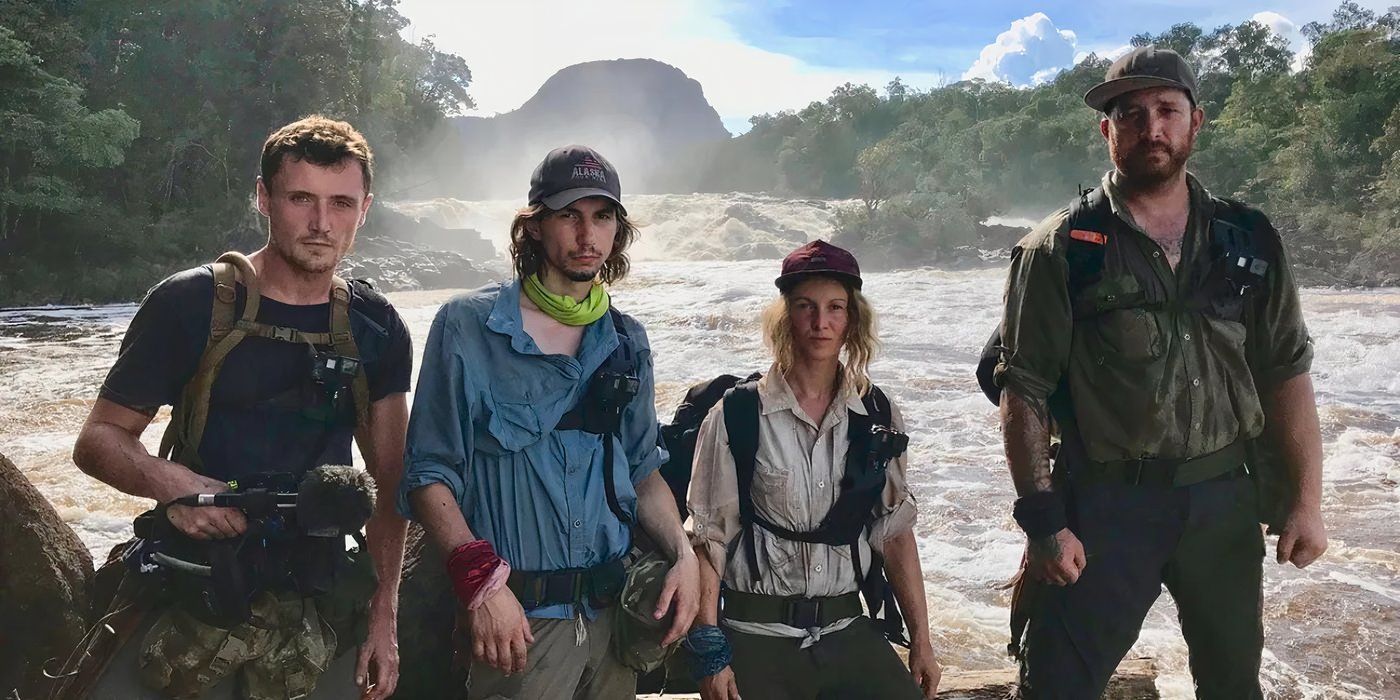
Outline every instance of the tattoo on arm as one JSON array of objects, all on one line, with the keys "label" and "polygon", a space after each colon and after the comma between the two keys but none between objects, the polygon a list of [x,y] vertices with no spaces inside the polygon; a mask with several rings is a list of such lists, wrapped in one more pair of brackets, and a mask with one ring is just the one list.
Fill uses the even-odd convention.
[{"label": "tattoo on arm", "polygon": [[1034,560],[1045,561],[1053,561],[1059,559],[1063,551],[1060,543],[1055,534],[1040,538],[1028,538],[1029,550],[1030,557]]},{"label": "tattoo on arm", "polygon": [[1036,492],[1053,490],[1050,455],[1050,427],[1048,407],[1045,400],[1024,398],[1010,391],[1003,391],[1001,412],[1003,435],[1007,459],[1018,496],[1025,496]]}]

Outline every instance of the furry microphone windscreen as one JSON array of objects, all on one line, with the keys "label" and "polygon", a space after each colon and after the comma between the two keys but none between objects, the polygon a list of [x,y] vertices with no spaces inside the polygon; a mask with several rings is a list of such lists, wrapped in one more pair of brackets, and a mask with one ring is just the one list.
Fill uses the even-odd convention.
[{"label": "furry microphone windscreen", "polygon": [[376,496],[375,483],[365,471],[352,466],[324,465],[307,472],[299,487],[297,497],[297,523],[306,534],[327,536],[351,534],[360,530],[373,513]]}]

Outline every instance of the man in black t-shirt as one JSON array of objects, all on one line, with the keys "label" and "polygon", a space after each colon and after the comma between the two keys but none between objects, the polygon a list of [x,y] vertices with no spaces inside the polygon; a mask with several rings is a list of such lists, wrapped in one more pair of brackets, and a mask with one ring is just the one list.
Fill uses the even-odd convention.
[{"label": "man in black t-shirt", "polygon": [[[396,631],[397,603],[405,527],[392,498],[401,475],[412,357],[408,332],[396,310],[366,282],[337,286],[334,270],[349,249],[371,203],[372,155],[362,136],[346,123],[310,116],[274,132],[264,146],[257,188],[258,209],[269,221],[269,242],[248,258],[253,268],[218,292],[221,302],[233,301],[233,319],[241,318],[252,287],[260,290],[255,326],[276,331],[244,336],[225,357],[203,402],[188,388],[197,377],[218,314],[216,273],[209,265],[181,272],[154,286],[133,318],[114,364],[75,446],[74,461],[83,471],[124,492],[170,504],[162,513],[177,530],[195,541],[239,537],[250,525],[239,509],[171,504],[179,496],[228,491],[226,482],[272,471],[300,475],[323,464],[351,464],[351,436],[361,436],[361,453],[382,497],[365,529],[379,584],[368,604],[368,636],[355,659],[354,681],[365,699],[391,695],[398,679]],[[326,393],[324,379],[311,372],[317,353],[336,353],[346,346],[357,352],[362,379],[351,402],[342,399],[351,392]],[[175,449],[170,460],[150,455],[138,439],[162,405],[176,406],[177,432],[189,450]],[[103,685],[111,674],[135,676],[130,667],[109,671],[97,685],[133,698],[175,692],[180,679],[152,682],[150,642],[140,638],[142,689]],[[249,671],[200,695],[223,698],[234,687],[247,699],[282,694],[268,688],[268,676]],[[311,339],[336,337],[336,313],[343,314],[347,290],[351,347],[340,333],[334,347],[317,347]],[[207,404],[207,418],[191,437],[180,418],[195,402]],[[243,660],[255,665],[252,651],[225,671],[190,670],[190,676],[231,677]],[[314,697],[323,697],[329,687],[346,688],[350,680],[327,675]],[[295,694],[293,674],[286,670],[286,694]],[[311,683],[323,665],[312,662]],[[166,649],[166,653],[190,655],[183,649]]]}]

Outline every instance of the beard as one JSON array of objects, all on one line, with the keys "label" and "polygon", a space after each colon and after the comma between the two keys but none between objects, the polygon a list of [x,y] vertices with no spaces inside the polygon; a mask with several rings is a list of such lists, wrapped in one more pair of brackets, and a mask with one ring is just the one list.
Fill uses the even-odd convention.
[{"label": "beard", "polygon": [[1126,152],[1114,152],[1113,159],[1117,168],[1123,175],[1128,186],[1134,189],[1150,189],[1163,184],[1179,176],[1184,169],[1192,149],[1194,139],[1190,139],[1182,146],[1171,144],[1142,144]]},{"label": "beard", "polygon": [[306,274],[321,274],[334,270],[338,264],[341,256],[335,252],[333,248],[326,248],[303,245],[298,240],[286,241],[280,236],[270,236],[270,248],[292,268]]},{"label": "beard", "polygon": [[599,270],[573,269],[567,269],[563,272],[567,278],[574,282],[585,282],[592,281],[596,276]]},{"label": "beard", "polygon": [[[549,258],[545,252],[545,267],[552,268],[551,272],[557,271],[570,281],[579,283],[593,281],[597,276],[606,262],[605,257],[594,265],[582,265],[568,257],[557,261]],[[597,251],[588,251],[592,254]]]}]

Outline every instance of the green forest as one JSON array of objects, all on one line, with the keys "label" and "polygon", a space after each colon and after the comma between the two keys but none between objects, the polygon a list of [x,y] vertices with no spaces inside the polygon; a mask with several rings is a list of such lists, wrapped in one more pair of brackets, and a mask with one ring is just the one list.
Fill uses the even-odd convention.
[{"label": "green forest", "polygon": [[[798,110],[755,116],[749,132],[704,154],[709,165],[700,189],[762,191],[794,196],[856,199],[862,204],[841,213],[836,240],[858,250],[876,266],[938,264],[965,247],[979,244],[977,223],[997,214],[1038,219],[1069,202],[1079,186],[1094,187],[1110,164],[1095,113],[1083,104],[1082,95],[1102,78],[1110,62],[1092,54],[1053,81],[1028,90],[975,80],[917,92],[897,79],[880,91],[866,85],[841,85],[825,100]],[[1267,211],[1310,283],[1400,284],[1400,7],[1382,16],[1347,2],[1339,6],[1328,23],[1311,23],[1302,29],[1313,50],[1298,73],[1289,68],[1295,57],[1283,40],[1254,21],[1207,30],[1188,23],[1133,37],[1132,44],[1173,48],[1194,65],[1207,120],[1189,167],[1215,195],[1245,200]]]},{"label": "green forest", "polygon": [[[271,129],[311,112],[349,120],[366,133],[377,154],[376,193],[389,200],[415,185],[412,161],[441,121],[472,107],[466,61],[437,49],[430,39],[407,42],[396,0],[0,0],[0,305],[132,300],[169,272],[211,259],[227,248],[254,249],[264,237],[248,203],[260,145]],[[1039,218],[1098,180],[1109,163],[1093,114],[1080,99],[1110,63],[1092,54],[1051,82],[1027,90],[975,80],[919,91],[896,79],[882,89],[847,84],[802,109],[754,116],[751,131],[682,160],[707,164],[679,190],[770,192],[788,196],[854,199],[858,204],[839,212],[837,238],[877,266],[940,264],[987,242],[978,223],[994,215]],[[1303,28],[1312,50],[1298,72],[1285,42],[1255,22],[1209,29],[1185,23],[1132,39],[1176,49],[1196,66],[1207,122],[1190,167],[1214,193],[1262,206],[1281,230],[1307,283],[1400,284],[1400,8],[1382,15],[1347,2],[1329,20]]]},{"label": "green forest", "polygon": [[320,113],[349,120],[366,134],[376,153],[376,191],[389,194],[408,179],[409,154],[441,119],[471,107],[469,70],[462,58],[438,51],[430,40],[409,44],[399,33],[408,23],[391,0],[162,0],[0,0],[0,306],[30,303],[131,300],[172,271],[210,260],[227,249],[254,250],[265,237],[248,203],[262,142],[272,129],[307,114]]}]

